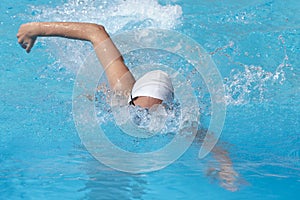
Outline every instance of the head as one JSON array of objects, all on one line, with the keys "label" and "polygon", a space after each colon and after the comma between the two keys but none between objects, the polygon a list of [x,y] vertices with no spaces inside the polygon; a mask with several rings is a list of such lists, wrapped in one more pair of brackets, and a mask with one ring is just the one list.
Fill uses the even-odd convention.
[{"label": "head", "polygon": [[174,91],[172,83],[170,78],[169,78],[168,74],[160,70],[154,70],[156,71],[151,71],[142,76],[141,78],[136,81],[132,89],[131,96],[129,100],[130,104],[139,106],[145,108],[149,108],[156,104],[160,104],[164,101],[168,101],[173,99],[174,95]]}]

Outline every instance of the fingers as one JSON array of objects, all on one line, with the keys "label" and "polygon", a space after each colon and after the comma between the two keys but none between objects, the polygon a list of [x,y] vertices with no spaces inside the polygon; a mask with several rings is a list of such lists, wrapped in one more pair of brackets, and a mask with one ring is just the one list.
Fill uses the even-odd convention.
[{"label": "fingers", "polygon": [[18,42],[21,46],[21,47],[25,49],[27,47],[24,36],[20,33],[20,30],[17,35],[18,41]]},{"label": "fingers", "polygon": [[33,45],[33,42],[32,42],[28,44],[26,48],[26,52],[29,53],[30,53],[31,49]]},{"label": "fingers", "polygon": [[33,46],[33,42],[31,40],[30,42],[20,41],[19,43],[22,48],[26,50],[26,51],[28,54]]},{"label": "fingers", "polygon": [[34,43],[36,39],[37,38],[30,35],[28,30],[26,28],[26,24],[22,24],[24,25],[21,25],[16,36],[17,36],[18,40],[18,42],[22,48],[26,50],[27,53],[29,53],[34,44]]},{"label": "fingers", "polygon": [[27,53],[29,53],[34,44],[35,40],[35,38],[31,39],[33,38],[25,38],[27,37],[20,35],[22,34],[17,34],[18,42],[22,48],[26,50]]},{"label": "fingers", "polygon": [[232,192],[236,192],[238,189],[238,187],[231,183],[223,183],[219,184],[222,185],[220,186]]},{"label": "fingers", "polygon": [[28,45],[28,43],[25,39],[21,38],[20,39],[19,37],[18,42],[22,48],[26,49]]},{"label": "fingers", "polygon": [[24,40],[23,37],[22,38],[20,34],[17,34],[18,42],[20,44],[22,44]]},{"label": "fingers", "polygon": [[25,44],[21,44],[21,47],[25,49],[27,48],[27,44],[23,43]]}]

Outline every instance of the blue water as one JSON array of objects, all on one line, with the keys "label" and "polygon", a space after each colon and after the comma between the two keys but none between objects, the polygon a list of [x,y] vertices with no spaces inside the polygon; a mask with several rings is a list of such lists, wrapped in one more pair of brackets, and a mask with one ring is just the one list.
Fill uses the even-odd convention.
[{"label": "blue water", "polygon": [[[257,0],[246,2],[242,1],[200,0],[196,1],[164,0],[160,1],[150,0],[146,3],[130,0],[125,1],[59,0],[45,1],[25,0],[17,3],[12,1],[2,0],[0,4],[0,49],[0,84],[0,199],[236,199],[298,199],[300,195],[300,101],[299,66],[300,44],[299,29],[300,19],[297,15],[300,11],[300,4],[298,0],[274,1]],[[215,181],[205,175],[206,169],[215,163],[211,156],[202,160],[198,159],[199,144],[195,142],[181,158],[166,168],[159,171],[143,174],[130,174],[116,171],[103,165],[90,155],[81,142],[75,128],[72,116],[72,90],[77,71],[83,62],[86,52],[92,49],[88,43],[51,38],[39,40],[29,55],[20,48],[15,37],[20,24],[30,21],[63,21],[85,21],[102,23],[112,35],[131,29],[149,27],[171,29],[187,35],[199,43],[210,53],[222,76],[226,90],[227,113],[225,123],[220,140],[228,150],[235,169],[241,176],[238,192],[231,192],[224,189]]]}]

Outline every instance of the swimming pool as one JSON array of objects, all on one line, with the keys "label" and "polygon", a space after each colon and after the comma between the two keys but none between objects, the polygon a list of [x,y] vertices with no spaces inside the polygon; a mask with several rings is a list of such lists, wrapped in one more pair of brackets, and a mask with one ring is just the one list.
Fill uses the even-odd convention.
[{"label": "swimming pool", "polygon": [[[299,128],[300,114],[299,99],[300,95],[299,72],[299,18],[300,4],[297,0],[283,1],[270,1],[256,0],[251,2],[211,0],[185,1],[174,0],[164,1],[149,0],[145,3],[131,0],[123,1],[116,0],[112,1],[73,0],[37,1],[28,0],[17,3],[6,0],[0,2],[1,68],[1,97],[0,178],[0,199],[7,199],[221,199],[296,199],[300,197],[300,135]],[[199,145],[195,142],[182,157],[169,166],[159,171],[142,174],[129,174],[108,168],[91,156],[79,139],[72,117],[72,93],[77,71],[82,64],[85,57],[85,52],[91,48],[86,42],[72,42],[60,39],[40,39],[29,56],[18,46],[15,36],[20,24],[31,20],[42,21],[85,21],[103,23],[112,35],[137,28],[153,27],[175,30],[192,38],[204,47],[211,55],[223,78],[226,90],[227,114],[220,141],[228,148],[234,167],[241,177],[238,191],[233,193],[224,189],[205,175],[206,168],[214,164],[210,155],[203,160],[197,159]]]}]

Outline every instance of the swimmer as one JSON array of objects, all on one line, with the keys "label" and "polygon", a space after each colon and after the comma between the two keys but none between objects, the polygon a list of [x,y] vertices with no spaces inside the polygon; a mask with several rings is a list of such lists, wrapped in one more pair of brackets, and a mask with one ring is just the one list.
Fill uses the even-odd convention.
[{"label": "swimmer", "polygon": [[54,36],[87,41],[91,42],[93,46],[97,56],[103,67],[111,89],[113,90],[117,90],[128,96],[130,104],[145,108],[149,108],[156,104],[160,104],[173,96],[173,87],[170,79],[165,72],[158,70],[147,73],[137,81],[135,81],[134,77],[125,64],[122,56],[110,38],[104,27],[100,25],[89,23],[65,22],[33,22],[21,26],[17,35],[19,44],[29,53],[35,42],[38,37],[52,37]]},{"label": "swimmer", "polygon": [[[29,53],[34,45],[37,37],[64,37],[64,38],[81,40],[91,42],[98,58],[104,69],[110,88],[114,91],[122,92],[128,99],[128,103],[134,106],[139,106],[143,108],[150,108],[156,104],[160,104],[173,98],[174,94],[174,90],[170,78],[165,72],[158,70],[149,72],[136,81],[124,62],[123,58],[102,25],[90,23],[66,22],[34,22],[21,25],[17,35],[19,44]],[[217,175],[221,182],[221,186],[229,190],[234,191],[237,189],[234,185],[237,179],[238,174],[234,170],[230,159],[227,152],[219,148],[214,148],[212,152],[217,161],[221,164],[218,170],[210,168],[209,174]]]}]

